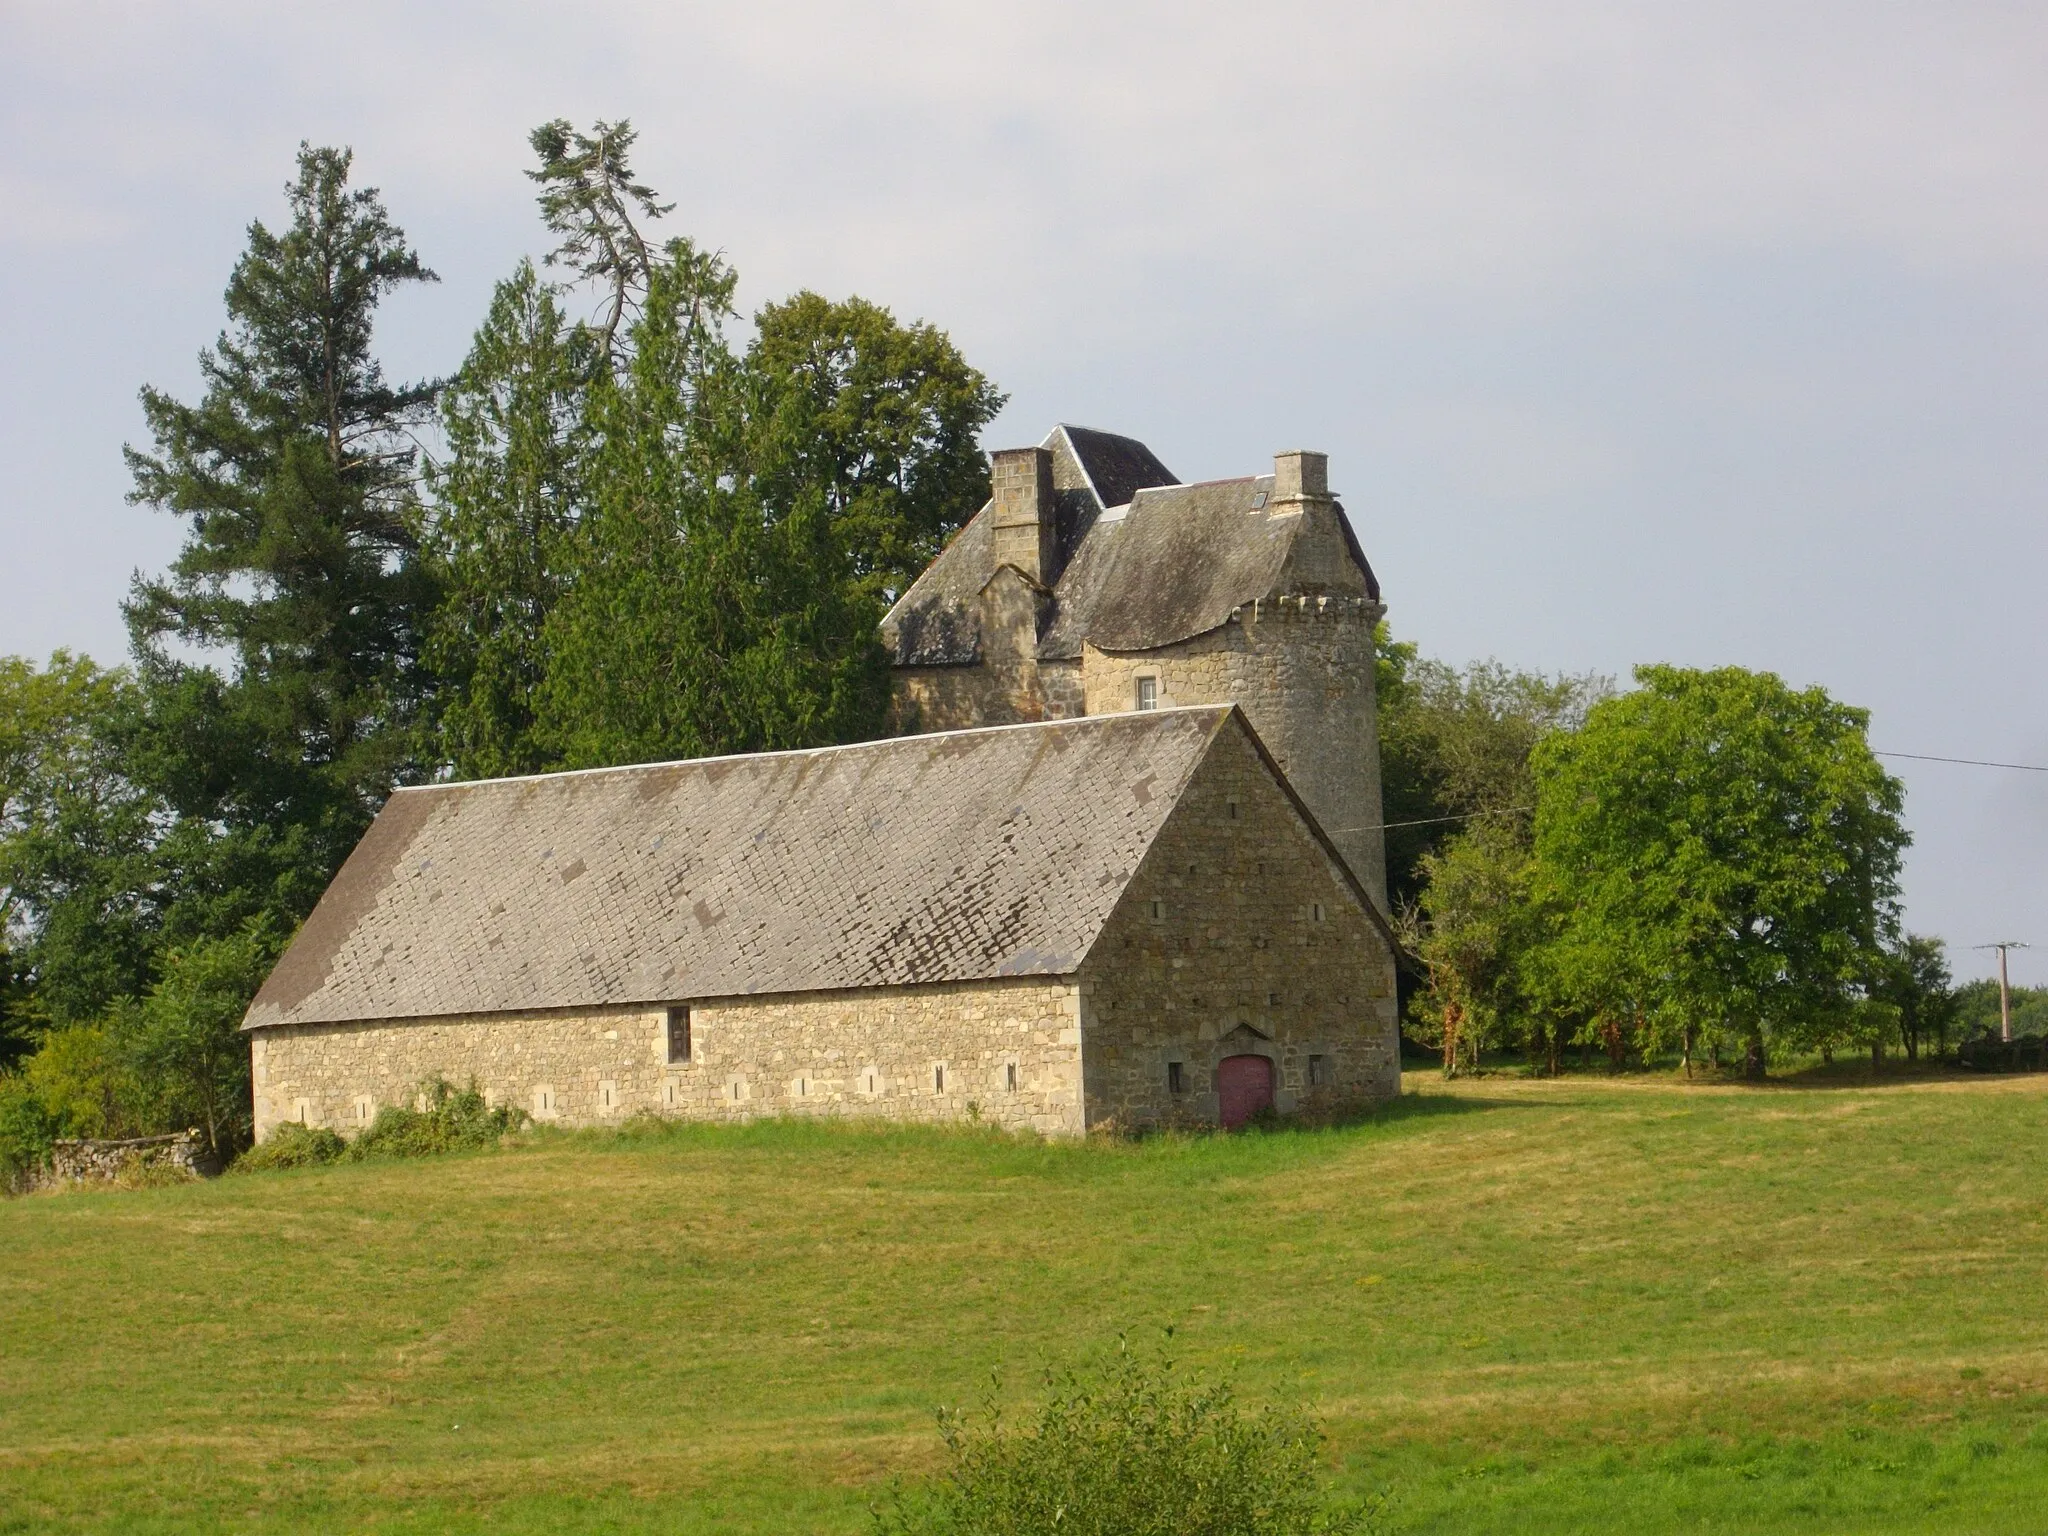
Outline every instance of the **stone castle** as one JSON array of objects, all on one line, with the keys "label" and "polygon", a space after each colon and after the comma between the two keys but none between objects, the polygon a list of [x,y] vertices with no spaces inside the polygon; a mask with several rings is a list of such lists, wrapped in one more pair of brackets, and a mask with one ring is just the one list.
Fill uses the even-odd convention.
[{"label": "stone castle", "polygon": [[1262,1110],[1397,1091],[1395,956],[1385,905],[1373,660],[1378,586],[1316,453],[1277,454],[1272,475],[1183,486],[1136,440],[1060,426],[1039,446],[994,455],[994,496],[886,616],[899,736],[854,746],[403,789],[394,794],[248,1010],[259,1138],[289,1120],[355,1131],[438,1075],[548,1121],[589,1125],[644,1114],[736,1119],[769,1114],[971,1119],[1066,1136],[1113,1124],[1239,1123]]},{"label": "stone castle", "polygon": [[946,729],[1198,704],[1237,703],[1358,877],[1384,909],[1385,885],[1373,638],[1382,607],[1376,578],[1329,484],[1325,454],[1277,453],[1272,474],[1184,486],[1140,441],[1063,424],[1039,446],[995,453],[993,499],[894,606],[882,628],[896,671],[899,711],[911,729]]}]

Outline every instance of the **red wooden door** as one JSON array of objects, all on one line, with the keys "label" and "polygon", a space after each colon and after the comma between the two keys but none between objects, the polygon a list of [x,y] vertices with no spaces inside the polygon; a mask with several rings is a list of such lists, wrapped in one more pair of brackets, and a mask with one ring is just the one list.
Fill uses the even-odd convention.
[{"label": "red wooden door", "polygon": [[1273,1104],[1273,1069],[1271,1059],[1258,1055],[1237,1055],[1222,1059],[1219,1068],[1219,1120],[1225,1129],[1239,1127]]}]

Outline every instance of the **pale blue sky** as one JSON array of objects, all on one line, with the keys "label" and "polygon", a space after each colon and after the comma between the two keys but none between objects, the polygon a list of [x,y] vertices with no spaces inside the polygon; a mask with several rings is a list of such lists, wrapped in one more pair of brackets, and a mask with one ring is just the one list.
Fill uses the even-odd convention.
[{"label": "pale blue sky", "polygon": [[[547,117],[632,116],[644,175],[680,204],[671,224],[727,251],[753,305],[800,286],[868,296],[941,325],[1014,397],[989,446],[1035,440],[1057,419],[1140,435],[1185,479],[1259,471],[1278,447],[1322,448],[1385,586],[1395,628],[1440,656],[1618,673],[1643,660],[1767,667],[1872,709],[1878,747],[2048,764],[2048,631],[2042,612],[2048,478],[2048,10],[2025,4],[1261,4],[667,4],[0,4],[0,461],[0,651],[123,653],[116,605],[133,568],[159,566],[177,542],[170,519],[124,506],[119,446],[141,431],[134,393],[144,380],[189,393],[248,219],[276,220],[297,141],[344,142],[444,281],[389,306],[381,341],[398,373],[453,367],[494,280],[543,244],[524,179],[526,130]],[[2039,940],[2015,977],[2048,981],[2048,776],[1894,762],[1910,788],[1909,921],[1949,938],[1966,973],[1985,968],[1967,945],[1998,936]]]}]

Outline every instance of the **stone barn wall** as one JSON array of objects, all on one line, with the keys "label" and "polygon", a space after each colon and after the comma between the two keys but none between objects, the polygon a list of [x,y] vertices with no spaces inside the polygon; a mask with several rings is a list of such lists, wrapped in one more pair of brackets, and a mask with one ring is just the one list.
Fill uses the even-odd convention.
[{"label": "stone barn wall", "polygon": [[599,1008],[265,1028],[254,1033],[253,1060],[258,1138],[286,1119],[353,1133],[366,1128],[382,1105],[411,1103],[420,1084],[438,1075],[461,1087],[473,1080],[493,1103],[514,1105],[542,1121],[571,1125],[611,1124],[640,1112],[717,1121],[789,1114],[947,1120],[970,1118],[1053,1135],[1081,1131],[1078,1000],[1071,979],[1023,978],[1014,980],[711,1000],[690,1004],[690,1061],[669,1063],[666,1006]]},{"label": "stone barn wall", "polygon": [[[1200,768],[1139,869],[1080,974],[1084,1068],[1091,1124],[1213,1123],[1218,1115],[1215,1073],[1224,1055],[1257,1053],[1273,1059],[1277,1111],[1290,1113],[1316,1093],[1329,1100],[1393,1096],[1400,1091],[1393,949],[1240,732],[1226,730]],[[1168,1067],[1181,1063],[1181,1090],[1172,1092]]]}]

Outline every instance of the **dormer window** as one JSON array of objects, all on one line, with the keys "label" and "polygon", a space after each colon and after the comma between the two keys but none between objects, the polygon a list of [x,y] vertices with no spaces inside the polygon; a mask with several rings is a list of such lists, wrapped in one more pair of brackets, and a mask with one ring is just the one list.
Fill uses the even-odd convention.
[{"label": "dormer window", "polygon": [[1158,679],[1154,676],[1141,676],[1136,679],[1136,709],[1140,711],[1150,711],[1157,709]]}]

